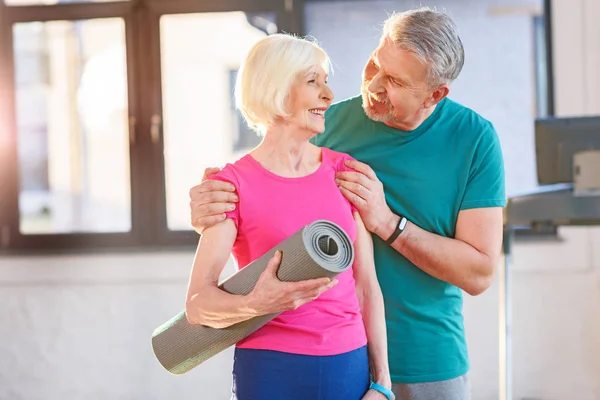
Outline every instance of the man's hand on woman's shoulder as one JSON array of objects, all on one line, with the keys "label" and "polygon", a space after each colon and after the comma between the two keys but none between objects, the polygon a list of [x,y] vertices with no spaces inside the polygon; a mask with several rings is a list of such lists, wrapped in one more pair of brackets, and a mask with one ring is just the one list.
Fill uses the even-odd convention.
[{"label": "man's hand on woman's shoulder", "polygon": [[206,168],[201,183],[191,188],[189,192],[191,217],[191,223],[196,232],[200,234],[206,229],[225,219],[225,213],[234,209],[239,196],[235,193],[235,188],[231,183],[215,180],[207,180],[208,177],[219,172],[220,168]]}]

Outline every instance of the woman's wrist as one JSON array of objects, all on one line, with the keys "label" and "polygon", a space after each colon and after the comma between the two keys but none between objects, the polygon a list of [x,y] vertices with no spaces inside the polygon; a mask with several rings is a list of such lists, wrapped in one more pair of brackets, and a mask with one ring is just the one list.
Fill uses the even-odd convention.
[{"label": "woman's wrist", "polygon": [[374,382],[386,388],[391,390],[392,386],[392,383],[390,378],[389,377],[386,379],[381,380],[383,379],[374,380]]},{"label": "woman's wrist", "polygon": [[383,385],[376,382],[372,382],[369,387],[370,390],[373,390],[380,393],[382,398],[386,398],[388,400],[395,400],[395,396],[391,389],[391,383],[389,387]]},{"label": "woman's wrist", "polygon": [[388,389],[391,389],[392,385],[391,378],[389,371],[384,371],[386,370],[382,369],[372,374],[372,381]]}]

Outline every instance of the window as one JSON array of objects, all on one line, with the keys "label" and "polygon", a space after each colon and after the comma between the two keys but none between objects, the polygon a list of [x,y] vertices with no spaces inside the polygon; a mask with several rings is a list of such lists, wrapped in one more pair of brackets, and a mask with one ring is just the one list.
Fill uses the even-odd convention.
[{"label": "window", "polygon": [[260,136],[254,131],[248,127],[248,126],[240,111],[236,109],[234,93],[235,85],[238,70],[229,70],[229,84],[231,96],[231,116],[234,126],[232,130],[233,136],[232,151],[235,153],[246,152],[259,144],[261,140]]},{"label": "window", "polygon": [[3,190],[0,194],[0,252],[30,250],[169,246],[194,245],[198,237],[189,223],[189,188],[201,181],[204,168],[234,161],[256,144],[260,138],[247,128],[239,113],[232,108],[233,82],[243,56],[255,41],[280,29],[293,33],[291,10],[280,0],[209,2],[191,2],[187,0],[94,1],[28,0],[1,0],[9,7],[2,6],[0,56],[0,178]]},{"label": "window", "polygon": [[[188,190],[193,186],[199,184],[206,167],[220,167],[239,158],[259,141],[259,137],[249,129],[233,103],[233,89],[235,85],[235,74],[248,50],[259,39],[274,31],[274,15],[261,16],[258,28],[250,22],[257,18],[248,18],[244,12],[228,12],[224,13],[201,13],[165,15],[160,20],[162,61],[161,65],[164,130],[164,170],[166,181],[167,217],[169,230],[190,230]],[[198,40],[185,40],[195,36]]]},{"label": "window", "polygon": [[129,155],[127,124],[128,115],[124,24],[122,18],[104,19],[16,23],[13,28],[18,154],[20,177],[19,206],[19,231],[24,234],[87,232],[128,232],[131,226]]}]

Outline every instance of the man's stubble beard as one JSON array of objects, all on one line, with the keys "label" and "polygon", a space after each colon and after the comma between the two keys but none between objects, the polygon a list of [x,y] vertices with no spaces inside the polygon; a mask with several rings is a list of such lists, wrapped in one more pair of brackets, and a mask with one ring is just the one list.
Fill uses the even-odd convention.
[{"label": "man's stubble beard", "polygon": [[[364,83],[361,89],[362,99],[362,106],[365,113],[370,119],[379,122],[388,122],[394,120],[394,108],[390,101],[388,97],[382,97],[378,95],[370,95],[367,89],[369,83]],[[388,109],[388,111],[384,113],[377,112],[372,108],[370,107],[369,102],[370,97],[385,105]]]}]

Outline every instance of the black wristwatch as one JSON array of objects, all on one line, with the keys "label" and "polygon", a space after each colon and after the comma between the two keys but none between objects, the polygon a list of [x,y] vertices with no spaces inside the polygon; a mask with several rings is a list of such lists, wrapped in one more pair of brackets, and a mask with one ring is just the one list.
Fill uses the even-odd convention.
[{"label": "black wristwatch", "polygon": [[404,216],[400,215],[400,219],[398,225],[397,225],[395,230],[392,234],[386,241],[387,245],[392,245],[393,243],[404,230],[408,221]]}]

